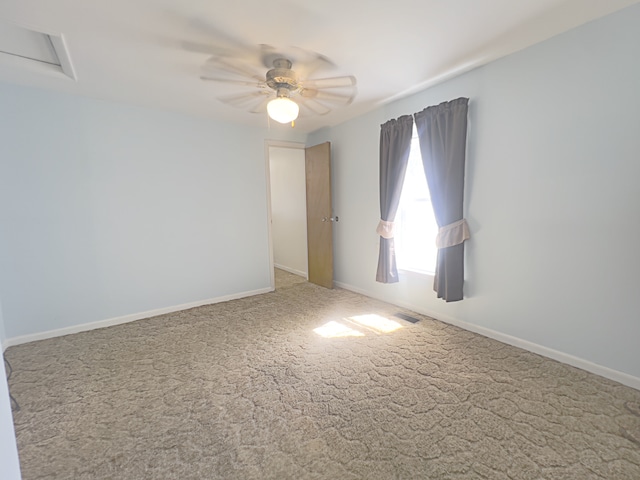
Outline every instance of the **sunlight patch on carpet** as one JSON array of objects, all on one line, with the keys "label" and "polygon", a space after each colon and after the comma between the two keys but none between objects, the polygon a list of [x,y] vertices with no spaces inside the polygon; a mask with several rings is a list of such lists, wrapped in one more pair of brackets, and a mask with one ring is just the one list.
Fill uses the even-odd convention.
[{"label": "sunlight patch on carpet", "polygon": [[352,317],[348,317],[348,320],[352,321],[362,326],[373,330],[377,333],[390,333],[403,327],[402,325],[395,321],[376,314],[367,314]]},{"label": "sunlight patch on carpet", "polygon": [[314,330],[315,333],[326,338],[347,337],[360,337],[366,334],[357,329],[360,328],[375,334],[383,334],[392,332],[402,328],[402,325],[395,321],[376,314],[365,314],[342,319],[344,323],[332,320]]},{"label": "sunlight patch on carpet", "polygon": [[339,322],[335,321],[330,321],[322,326],[315,329],[314,330],[315,333],[326,338],[346,337],[355,336],[364,336],[364,333],[361,332]]}]

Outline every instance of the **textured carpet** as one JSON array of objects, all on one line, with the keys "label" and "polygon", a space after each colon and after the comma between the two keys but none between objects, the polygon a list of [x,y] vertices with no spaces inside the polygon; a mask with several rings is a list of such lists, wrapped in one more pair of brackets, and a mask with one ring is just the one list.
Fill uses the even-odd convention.
[{"label": "textured carpet", "polygon": [[422,316],[416,325],[392,316],[401,309],[342,289],[325,290],[279,270],[276,292],[82,333],[8,348],[6,354],[14,369],[9,388],[22,407],[14,415],[23,479],[59,478],[64,479],[493,479],[640,479],[640,392],[600,377]]}]

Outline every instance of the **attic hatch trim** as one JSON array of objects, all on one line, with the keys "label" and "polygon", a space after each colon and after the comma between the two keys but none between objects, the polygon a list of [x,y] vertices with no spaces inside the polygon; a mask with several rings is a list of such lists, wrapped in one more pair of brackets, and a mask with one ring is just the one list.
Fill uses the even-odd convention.
[{"label": "attic hatch trim", "polygon": [[66,42],[63,34],[59,33],[48,32],[43,29],[18,23],[17,22],[5,20],[0,22],[23,31],[28,35],[35,35],[34,39],[43,39],[51,48],[51,58],[36,58],[27,54],[9,51],[0,47],[0,59],[5,63],[17,68],[22,68],[26,67],[37,73],[52,74],[57,76],[61,73],[72,80],[77,81],[75,71],[68,51]]},{"label": "attic hatch trim", "polygon": [[75,81],[78,80],[77,79],[68,51],[65,39],[62,34],[56,35],[47,34],[52,44],[57,56],[60,63],[60,67],[63,73],[68,77]]}]

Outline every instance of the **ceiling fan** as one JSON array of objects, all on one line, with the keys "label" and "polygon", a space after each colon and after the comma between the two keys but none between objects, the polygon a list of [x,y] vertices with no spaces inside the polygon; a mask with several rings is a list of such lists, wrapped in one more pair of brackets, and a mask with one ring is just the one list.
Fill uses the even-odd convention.
[{"label": "ceiling fan", "polygon": [[323,78],[312,78],[314,71],[334,65],[324,56],[298,49],[297,53],[282,53],[267,45],[261,45],[259,58],[262,70],[267,69],[266,73],[262,73],[240,57],[217,55],[210,58],[203,67],[201,79],[235,85],[246,91],[218,97],[224,103],[256,113],[267,111],[270,118],[280,123],[292,123],[300,113],[322,115],[329,113],[333,108],[348,105],[354,100],[356,93],[356,78],[352,76],[342,76]]}]

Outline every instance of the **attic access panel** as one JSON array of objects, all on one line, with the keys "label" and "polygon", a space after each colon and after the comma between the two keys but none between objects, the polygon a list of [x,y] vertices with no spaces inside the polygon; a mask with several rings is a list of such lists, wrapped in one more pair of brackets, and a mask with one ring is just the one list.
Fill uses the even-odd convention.
[{"label": "attic access panel", "polygon": [[0,56],[4,60],[14,60],[13,65],[26,65],[35,66],[39,64],[43,68],[42,72],[51,71],[51,67],[58,71],[75,80],[75,76],[64,41],[61,35],[51,35],[26,28],[10,22],[0,20]]}]

